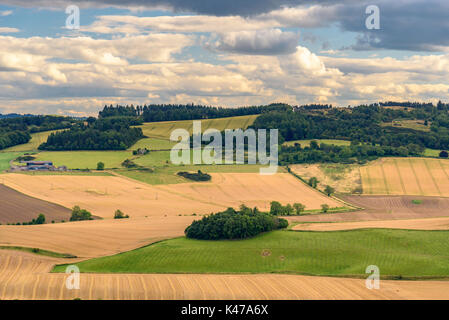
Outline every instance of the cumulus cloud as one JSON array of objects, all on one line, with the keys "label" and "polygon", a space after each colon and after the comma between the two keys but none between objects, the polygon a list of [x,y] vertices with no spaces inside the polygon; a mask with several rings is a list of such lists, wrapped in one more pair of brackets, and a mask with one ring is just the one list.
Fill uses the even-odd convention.
[{"label": "cumulus cloud", "polygon": [[223,33],[218,35],[218,39],[207,44],[208,47],[219,51],[242,54],[259,55],[276,55],[289,54],[295,52],[299,38],[298,34],[291,32],[284,32],[279,29],[271,29],[267,30],[242,31]]},{"label": "cumulus cloud", "polygon": [[15,33],[20,31],[20,30],[16,28],[6,27],[0,27],[0,33]]}]

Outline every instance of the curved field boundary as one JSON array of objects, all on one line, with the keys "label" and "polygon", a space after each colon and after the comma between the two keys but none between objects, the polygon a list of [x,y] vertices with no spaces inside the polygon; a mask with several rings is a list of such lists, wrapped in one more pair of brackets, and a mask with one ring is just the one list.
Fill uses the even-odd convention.
[{"label": "curved field boundary", "polygon": [[46,216],[46,222],[66,220],[66,221],[70,218],[71,210],[67,209],[66,207],[23,194],[0,183],[0,223],[4,224],[22,222],[28,222],[35,218],[42,213]]}]

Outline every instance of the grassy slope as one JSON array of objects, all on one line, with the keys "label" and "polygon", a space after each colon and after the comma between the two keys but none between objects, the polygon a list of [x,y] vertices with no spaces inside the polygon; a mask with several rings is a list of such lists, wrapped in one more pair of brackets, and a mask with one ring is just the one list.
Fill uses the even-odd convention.
[{"label": "grassy slope", "polygon": [[[277,231],[260,235],[251,239],[239,241],[204,241],[181,238],[164,241],[132,251],[112,256],[84,261],[78,264],[81,272],[122,273],[295,273],[322,275],[353,275],[366,277],[365,268],[370,265],[376,265],[380,268],[381,276],[394,276],[413,277],[418,276],[441,277],[449,276],[449,231],[419,231],[380,229],[329,232],[307,232]],[[64,266],[57,266],[53,271],[64,272]],[[271,254],[267,256],[262,255],[263,250],[268,250]]]},{"label": "grassy slope", "polygon": [[[259,172],[261,165],[199,165],[181,166],[167,165],[165,166],[156,167],[153,172],[149,172],[134,170],[116,170],[117,173],[136,180],[154,185],[161,184],[168,184],[192,182],[191,180],[188,180],[177,175],[178,172],[183,171],[194,171],[201,170],[208,173],[239,173],[237,172],[248,173]],[[286,171],[279,167],[278,172],[284,172]]]},{"label": "grassy slope", "polygon": [[341,146],[348,146],[350,145],[350,141],[343,140],[327,139],[310,139],[306,140],[302,140],[288,141],[283,144],[285,145],[292,146],[296,143],[302,144],[301,145],[301,147],[306,147],[310,146],[310,142],[313,140],[317,141],[318,144],[324,143],[327,144]]},{"label": "grassy slope", "polygon": [[9,168],[9,163],[10,161],[15,159],[21,155],[23,153],[15,152],[0,152],[0,173]]},{"label": "grassy slope", "polygon": [[28,143],[14,146],[6,149],[4,150],[10,152],[14,152],[21,151],[19,152],[32,151],[36,151],[41,143],[46,142],[49,135],[54,132],[61,131],[59,130],[54,130],[52,131],[46,131],[42,132],[34,133],[31,135],[31,139]]}]

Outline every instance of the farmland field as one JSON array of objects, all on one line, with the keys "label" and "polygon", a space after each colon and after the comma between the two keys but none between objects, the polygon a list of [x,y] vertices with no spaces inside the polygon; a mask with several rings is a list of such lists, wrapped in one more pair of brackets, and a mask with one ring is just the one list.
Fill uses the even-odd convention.
[{"label": "farmland field", "polygon": [[270,202],[276,200],[285,204],[289,203],[300,202],[306,205],[306,209],[319,209],[322,204],[326,203],[331,207],[342,207],[341,203],[310,188],[289,174],[283,173],[266,176],[255,173],[211,173],[213,181],[200,183],[192,182],[168,185],[151,185],[123,177],[107,176],[44,175],[6,174],[0,176],[6,185],[26,194],[45,200],[54,202],[69,208],[78,205],[91,211],[94,215],[110,219],[117,208],[134,217],[172,215],[197,213],[204,214],[220,211],[228,207],[238,207],[243,203],[251,207],[257,206],[260,210],[268,210]]},{"label": "farmland field", "polygon": [[[449,245],[447,241],[449,231],[418,231],[379,229],[327,232],[272,231],[247,240],[231,241],[211,241],[187,239],[183,237],[164,241],[132,251],[112,256],[87,260],[77,264],[81,272],[118,273],[297,273],[318,275],[365,276],[366,265],[376,264],[380,269],[384,277],[436,277],[449,277]],[[56,266],[54,272],[61,272],[65,271],[65,266]]]},{"label": "farmland field", "polygon": [[[184,120],[182,121],[176,121],[156,122],[144,123],[141,127],[144,135],[151,138],[156,138],[169,140],[172,131],[179,128],[188,130],[192,134],[193,120]],[[237,128],[245,129],[252,124],[259,115],[251,115],[247,116],[243,116],[224,118],[201,120],[202,132],[210,128],[213,128],[221,131],[225,129],[239,129]]]},{"label": "farmland field", "polygon": [[83,274],[80,278],[80,290],[69,290],[64,286],[68,275],[57,273],[48,273],[55,263],[68,263],[68,260],[39,256],[17,251],[0,250],[0,299],[70,299],[79,298],[86,300],[108,299],[106,300],[149,299],[153,300],[162,299],[199,299],[240,299],[244,300],[265,299],[376,299],[449,299],[449,281],[404,281],[382,280],[381,290],[367,290],[364,279],[356,279],[274,274],[215,275],[207,274]]},{"label": "farmland field", "polygon": [[407,195],[438,196],[449,197],[449,161],[438,159],[414,158],[383,158],[368,165],[360,168],[363,190],[364,194]]},{"label": "farmland field", "polygon": [[57,221],[66,220],[70,217],[70,210],[61,206],[45,201],[27,196],[7,187],[3,185],[0,185],[0,223],[4,224],[9,223],[28,222],[36,218],[41,213],[45,214],[47,224],[53,220]]},{"label": "farmland field", "polygon": [[112,219],[72,222],[24,226],[18,226],[0,225],[0,246],[16,246],[45,249],[50,251],[74,255],[80,257],[95,257],[114,254],[130,250],[164,239],[182,236],[186,227],[197,217],[189,216],[160,217],[136,218],[117,220]]},{"label": "farmland field", "polygon": [[295,143],[299,143],[300,144],[302,148],[307,147],[309,147],[311,141],[315,141],[320,145],[321,143],[333,145],[342,146],[348,146],[350,145],[350,141],[345,140],[325,139],[305,139],[307,140],[302,140],[288,141],[284,142],[284,145],[291,146],[295,145]]},{"label": "farmland field", "polygon": [[333,187],[338,193],[360,193],[362,190],[360,173],[359,168],[360,166],[356,164],[303,164],[289,165],[292,171],[307,181],[312,177],[316,177],[319,180],[317,188],[323,191],[328,184]]},{"label": "farmland field", "polygon": [[0,152],[0,173],[6,170],[10,167],[9,163],[10,161],[15,159],[21,155],[23,153],[13,152]]},{"label": "farmland field", "polygon": [[353,230],[354,229],[379,228],[405,229],[414,230],[449,230],[449,217],[441,217],[439,218],[413,219],[397,220],[389,220],[367,221],[353,222],[331,223],[302,223],[297,225],[292,228],[294,230],[321,231]]},{"label": "farmland field", "polygon": [[45,151],[38,154],[36,160],[51,161],[57,166],[66,166],[70,169],[97,169],[97,163],[101,161],[105,164],[105,168],[120,168],[122,162],[128,158],[133,158],[131,151]]},{"label": "farmland field", "polygon": [[12,152],[36,151],[40,145],[41,144],[47,141],[48,136],[52,133],[57,132],[62,130],[54,130],[52,131],[47,131],[39,132],[31,134],[31,140],[27,143],[18,145],[5,149],[5,151]]}]

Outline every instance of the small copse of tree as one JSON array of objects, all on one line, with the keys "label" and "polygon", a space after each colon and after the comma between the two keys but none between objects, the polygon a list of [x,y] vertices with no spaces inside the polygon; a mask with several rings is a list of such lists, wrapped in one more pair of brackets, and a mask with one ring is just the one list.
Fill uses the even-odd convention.
[{"label": "small copse of tree", "polygon": [[199,169],[197,173],[185,172],[179,172],[177,173],[178,175],[193,181],[209,181],[211,180],[211,176],[209,174],[205,173],[204,173],[200,170]]},{"label": "small copse of tree", "polygon": [[253,237],[263,232],[284,228],[288,226],[287,220],[273,216],[268,213],[260,212],[257,208],[251,209],[245,206],[241,206],[239,210],[229,208],[222,212],[203,217],[201,220],[195,221],[185,230],[186,237],[191,238],[205,240],[236,239],[241,239]]},{"label": "small copse of tree", "polygon": [[116,210],[114,215],[114,219],[122,219],[129,218],[129,215],[125,215],[121,210]]},{"label": "small copse of tree", "polygon": [[93,220],[92,215],[90,212],[84,209],[82,209],[78,206],[74,206],[72,210],[70,221],[76,221],[89,220]]}]

